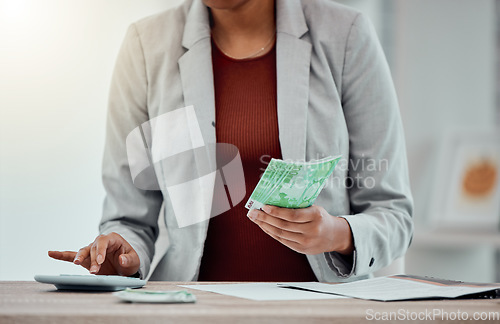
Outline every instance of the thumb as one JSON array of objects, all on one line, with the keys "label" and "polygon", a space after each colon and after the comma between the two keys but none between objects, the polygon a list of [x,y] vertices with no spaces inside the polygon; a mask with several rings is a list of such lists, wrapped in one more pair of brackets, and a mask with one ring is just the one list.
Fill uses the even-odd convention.
[{"label": "thumb", "polygon": [[127,254],[121,254],[119,257],[119,266],[123,275],[130,275],[135,274],[138,270],[140,265],[140,261],[138,255],[135,253],[131,253]]}]

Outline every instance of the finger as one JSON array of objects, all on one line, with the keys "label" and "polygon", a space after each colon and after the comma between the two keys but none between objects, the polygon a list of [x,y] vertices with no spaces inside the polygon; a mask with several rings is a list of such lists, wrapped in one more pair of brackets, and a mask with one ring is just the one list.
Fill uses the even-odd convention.
[{"label": "finger", "polygon": [[291,232],[300,233],[305,233],[305,232],[309,226],[309,223],[301,223],[291,222],[287,220],[273,216],[264,212],[257,210],[253,210],[248,213],[248,217],[253,221],[260,221],[281,229]]},{"label": "finger", "polygon": [[74,258],[77,253],[73,251],[48,251],[48,256],[55,259],[69,262],[73,262]]},{"label": "finger", "polygon": [[83,261],[89,258],[90,256],[90,246],[86,246],[86,247],[80,249],[76,255],[75,256],[73,262],[77,265],[82,265]]},{"label": "finger", "polygon": [[108,247],[110,244],[110,240],[112,240],[112,235],[99,235],[96,239],[92,245],[90,251],[91,260],[90,273],[97,274],[101,268],[101,265],[105,262]]},{"label": "finger", "polygon": [[108,246],[110,245],[110,241],[108,237],[99,237],[96,241],[96,255],[95,259],[98,265],[101,265],[104,261],[106,257]]},{"label": "finger", "polygon": [[267,227],[261,227],[262,230],[267,234],[279,242],[295,251],[300,252],[298,253],[303,253],[301,245],[294,241],[289,240],[283,237],[278,236],[269,231]]},{"label": "finger", "polygon": [[92,274],[97,274],[99,271],[101,267],[97,262],[97,257],[96,259],[97,253],[97,242],[99,239],[99,237],[98,237],[91,246],[90,249],[90,265],[89,272]]},{"label": "finger", "polygon": [[123,237],[116,233],[111,233],[112,238],[109,246],[113,249],[121,253],[118,257],[118,272],[122,275],[126,275],[126,276],[135,274],[138,270],[140,266],[140,260],[138,255],[132,247]]},{"label": "finger", "polygon": [[90,273],[97,274],[100,270],[102,265],[107,258],[113,258],[111,253],[123,247],[123,239],[118,235],[112,234],[98,236],[94,242],[90,250]]},{"label": "finger", "polygon": [[125,269],[126,268],[130,267],[130,263],[131,263],[130,257],[129,257],[125,254],[121,254],[119,257],[119,263],[121,267]]},{"label": "finger", "polygon": [[271,225],[267,223],[256,220],[255,223],[263,230],[268,234],[276,238],[276,237],[281,239],[284,240],[293,242],[299,245],[304,235],[299,233],[291,232]]},{"label": "finger", "polygon": [[296,208],[298,209],[276,207],[278,206],[265,205],[261,208],[264,212],[270,215],[290,222],[303,223],[311,222],[314,219],[313,214],[311,211],[312,206],[307,208]]},{"label": "finger", "polygon": [[124,275],[127,276],[135,274],[139,268],[139,264],[140,262],[137,254],[135,254],[135,255],[131,253],[132,254],[121,254],[118,259],[119,265],[119,271],[120,275]]}]

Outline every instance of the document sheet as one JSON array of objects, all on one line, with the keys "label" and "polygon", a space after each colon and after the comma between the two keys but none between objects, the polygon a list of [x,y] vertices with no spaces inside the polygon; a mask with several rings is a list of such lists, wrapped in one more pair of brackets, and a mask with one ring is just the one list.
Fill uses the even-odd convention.
[{"label": "document sheet", "polygon": [[259,301],[276,301],[303,300],[338,299],[347,297],[337,295],[321,293],[299,289],[288,289],[280,288],[277,283],[238,283],[236,284],[209,284],[187,285],[178,285],[181,287],[194,289],[222,294],[242,298]]},{"label": "document sheet", "polygon": [[411,300],[420,299],[449,298],[455,298],[468,295],[490,292],[500,288],[500,284],[475,284],[413,276],[398,275],[394,276],[382,277],[340,284],[329,284],[314,282],[308,282],[288,284],[277,284],[281,287],[297,288],[320,293],[325,293],[334,294],[356,298],[383,301]]}]

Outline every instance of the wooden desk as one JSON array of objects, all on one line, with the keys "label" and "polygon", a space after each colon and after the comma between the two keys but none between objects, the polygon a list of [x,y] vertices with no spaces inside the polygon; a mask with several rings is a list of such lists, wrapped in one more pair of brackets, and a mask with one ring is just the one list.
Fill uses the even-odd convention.
[{"label": "wooden desk", "polygon": [[[471,318],[477,312],[488,315],[488,312],[495,312],[497,317],[500,310],[500,300],[450,300],[395,302],[388,303],[351,299],[304,301],[289,301],[259,302],[190,289],[196,296],[198,300],[196,304],[133,304],[121,302],[109,293],[68,292],[58,291],[51,285],[32,282],[0,282],[0,324],[15,323],[144,323],[260,323],[352,323],[367,322],[367,316],[371,309],[372,319],[376,312],[381,316],[384,312],[421,313],[438,311],[452,313],[466,314]],[[192,283],[149,282],[145,288],[153,290],[178,290],[177,284],[194,284]],[[437,317],[436,320],[452,323],[471,322],[470,320],[462,321]],[[499,323],[498,317],[483,322]]]}]

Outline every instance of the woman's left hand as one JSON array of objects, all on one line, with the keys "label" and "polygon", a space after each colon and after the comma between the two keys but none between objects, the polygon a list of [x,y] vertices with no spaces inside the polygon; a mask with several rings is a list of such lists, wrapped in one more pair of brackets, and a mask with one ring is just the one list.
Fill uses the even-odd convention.
[{"label": "woman's left hand", "polygon": [[293,209],[266,205],[260,210],[255,209],[248,212],[248,217],[270,236],[292,249],[300,253],[307,254],[315,254],[334,251],[347,255],[351,254],[354,248],[352,235],[349,224],[344,218],[332,216],[322,207],[314,205],[307,208]]}]

